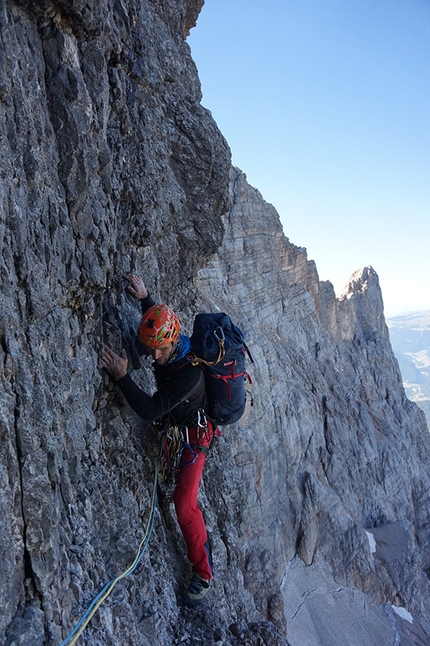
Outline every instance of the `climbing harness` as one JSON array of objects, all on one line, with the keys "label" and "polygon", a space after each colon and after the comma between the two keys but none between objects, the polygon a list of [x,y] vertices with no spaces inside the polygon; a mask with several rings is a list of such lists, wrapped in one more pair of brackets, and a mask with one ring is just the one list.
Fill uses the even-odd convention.
[{"label": "climbing harness", "polygon": [[73,646],[82,634],[89,622],[101,605],[108,597],[117,583],[124,578],[128,576],[135,570],[141,559],[148,545],[153,528],[156,508],[156,497],[159,469],[157,464],[155,470],[154,484],[149,517],[145,532],[133,562],[125,571],[108,582],[92,602],[75,627],[61,643],[60,646]]}]

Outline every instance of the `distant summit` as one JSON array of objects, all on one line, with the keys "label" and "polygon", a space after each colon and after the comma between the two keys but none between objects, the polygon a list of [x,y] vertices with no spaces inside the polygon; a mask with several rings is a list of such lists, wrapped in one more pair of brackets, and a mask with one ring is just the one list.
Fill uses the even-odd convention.
[{"label": "distant summit", "polygon": [[426,414],[427,423],[430,429],[430,311],[409,313],[386,319],[393,349],[400,366],[401,372],[406,393],[409,399],[415,402]]}]

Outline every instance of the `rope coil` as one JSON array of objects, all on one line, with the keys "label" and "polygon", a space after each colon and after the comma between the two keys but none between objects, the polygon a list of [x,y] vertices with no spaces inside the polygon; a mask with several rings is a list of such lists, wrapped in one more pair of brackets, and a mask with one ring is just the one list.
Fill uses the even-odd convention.
[{"label": "rope coil", "polygon": [[198,357],[194,352],[192,360],[191,358],[191,363],[194,367],[201,363],[208,366],[214,366],[218,364],[225,356],[225,352],[224,339],[218,339],[218,356],[216,360],[211,362]]}]

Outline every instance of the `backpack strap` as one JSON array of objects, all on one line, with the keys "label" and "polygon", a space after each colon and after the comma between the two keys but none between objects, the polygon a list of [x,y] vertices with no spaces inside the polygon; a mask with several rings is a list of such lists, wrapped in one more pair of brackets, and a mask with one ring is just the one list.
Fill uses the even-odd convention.
[{"label": "backpack strap", "polygon": [[245,342],[243,345],[243,346],[247,352],[249,357],[251,361],[251,363],[254,363],[254,358],[253,360],[252,355],[250,351],[250,350],[246,344]]},{"label": "backpack strap", "polygon": [[176,361],[171,364],[166,366],[167,370],[166,371],[166,375],[168,375],[174,370],[179,370],[181,369],[190,363],[193,365],[198,365],[192,363],[192,359],[193,359],[194,353],[190,352],[189,353],[180,359]]}]

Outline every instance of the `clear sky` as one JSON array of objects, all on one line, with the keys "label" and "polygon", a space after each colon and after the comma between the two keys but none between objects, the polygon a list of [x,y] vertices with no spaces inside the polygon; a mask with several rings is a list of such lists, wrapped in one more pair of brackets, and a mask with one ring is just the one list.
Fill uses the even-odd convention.
[{"label": "clear sky", "polygon": [[278,210],[286,236],[295,244],[307,248],[309,258],[315,260],[321,280],[330,280],[338,293],[355,270],[371,264],[380,278],[387,317],[405,311],[430,309],[430,0],[206,0],[196,26],[188,40],[202,83],[203,105],[209,108],[232,149],[233,163],[246,173],[248,180]]}]

